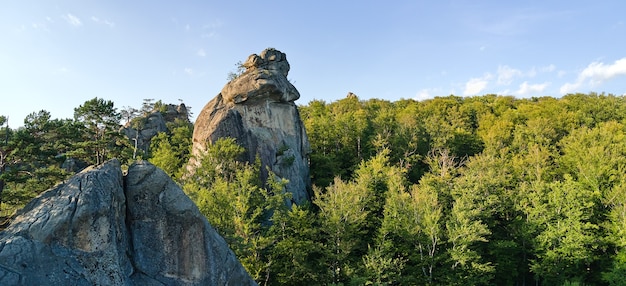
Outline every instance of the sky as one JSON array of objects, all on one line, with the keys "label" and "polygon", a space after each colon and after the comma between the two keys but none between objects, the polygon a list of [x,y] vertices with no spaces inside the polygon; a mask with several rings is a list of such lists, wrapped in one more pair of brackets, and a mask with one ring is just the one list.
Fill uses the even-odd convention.
[{"label": "sky", "polygon": [[217,95],[226,83],[228,73],[236,71],[236,63],[270,46],[286,53],[291,69],[288,77],[302,95],[296,104],[305,105],[314,100],[335,101],[353,92],[361,99],[379,98],[393,101],[401,99],[423,100],[439,96],[471,96],[489,94],[510,95],[520,98],[547,96],[557,97],[581,91],[626,95],[626,1],[416,1],[270,1],[249,1],[59,0],[5,0],[0,3],[0,115],[8,116],[11,127],[20,126],[29,113],[47,109],[54,118],[71,118],[76,107],[95,97],[113,101],[118,109],[129,107],[139,108],[145,99],[161,100],[165,103],[186,103],[196,117],[207,102]]}]

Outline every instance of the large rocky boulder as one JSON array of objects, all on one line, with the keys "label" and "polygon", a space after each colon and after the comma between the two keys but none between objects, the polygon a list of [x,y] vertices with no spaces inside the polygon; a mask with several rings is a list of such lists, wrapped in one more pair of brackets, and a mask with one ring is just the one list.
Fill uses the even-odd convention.
[{"label": "large rocky boulder", "polygon": [[91,167],[37,197],[21,210],[7,229],[0,233],[0,285],[256,285],[243,268],[225,242],[209,224],[192,202],[172,180],[161,170],[146,162],[133,164],[124,177],[117,159],[95,168]]},{"label": "large rocky boulder", "polygon": [[[279,177],[289,180],[285,190],[291,193],[294,202],[300,204],[310,199],[310,184],[308,160],[310,149],[308,138],[294,101],[300,97],[299,93],[286,77],[290,68],[285,54],[275,49],[266,49],[260,55],[252,54],[243,65],[247,70],[225,85],[221,92],[202,109],[195,123],[193,137],[193,154],[197,157],[205,152],[208,145],[223,137],[233,137],[246,151],[246,161],[253,162],[258,155],[262,164],[262,179],[267,179],[266,166]],[[192,158],[189,169],[193,169],[199,163]]]}]

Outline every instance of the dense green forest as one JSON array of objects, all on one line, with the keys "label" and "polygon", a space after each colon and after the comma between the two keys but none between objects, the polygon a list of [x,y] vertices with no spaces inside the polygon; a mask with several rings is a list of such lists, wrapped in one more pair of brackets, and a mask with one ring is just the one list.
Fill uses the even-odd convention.
[{"label": "dense green forest", "polygon": [[173,176],[225,239],[259,285],[626,285],[626,97],[591,93],[526,99],[494,95],[470,97],[447,96],[424,101],[345,98],[331,103],[315,100],[299,107],[311,144],[310,163],[314,197],[311,204],[286,208],[284,202],[290,196],[282,191],[285,181],[271,174],[267,184],[260,183],[260,163],[243,163],[238,160],[244,151],[233,139],[224,138],[211,145],[199,160],[203,165],[190,175],[184,167],[190,156],[192,125],[182,121],[168,123],[168,131],[155,136],[147,153],[137,151],[131,140],[120,135],[120,122],[138,126],[146,113],[159,112],[162,102],[145,101],[141,109],[126,108],[119,112],[111,101],[95,98],[76,108],[73,119],[53,119],[47,111],[32,112],[24,121],[23,127],[12,130],[0,116],[0,189],[2,214],[6,216],[42,191],[72,174],[71,161],[95,165],[115,156],[128,163],[140,158],[147,159]]}]

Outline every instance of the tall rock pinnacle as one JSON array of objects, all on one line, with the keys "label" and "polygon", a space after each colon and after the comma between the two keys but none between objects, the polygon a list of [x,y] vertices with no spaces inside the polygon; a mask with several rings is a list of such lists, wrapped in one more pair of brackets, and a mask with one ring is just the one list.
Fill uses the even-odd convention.
[{"label": "tall rock pinnacle", "polygon": [[[279,177],[289,180],[285,190],[291,193],[294,203],[299,204],[309,200],[310,183],[308,161],[310,150],[308,139],[295,102],[301,96],[287,78],[290,67],[285,54],[275,49],[269,48],[259,54],[250,55],[244,64],[245,72],[226,84],[220,93],[203,108],[196,120],[193,137],[193,154],[197,156],[202,154],[206,149],[207,144],[211,144],[221,137],[234,137],[238,144],[245,148],[247,160],[252,163],[258,155],[262,164],[262,179],[267,179],[266,166]],[[192,160],[190,168],[199,163]]]}]

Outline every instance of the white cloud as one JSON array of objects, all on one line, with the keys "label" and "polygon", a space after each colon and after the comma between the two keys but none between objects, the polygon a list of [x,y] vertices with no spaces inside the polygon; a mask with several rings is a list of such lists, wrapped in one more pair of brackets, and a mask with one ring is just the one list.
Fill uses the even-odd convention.
[{"label": "white cloud", "polygon": [[530,78],[534,77],[539,73],[548,73],[553,72],[556,68],[556,66],[552,64],[545,66],[543,66],[538,68],[534,67],[524,75],[527,77],[531,77]]},{"label": "white cloud", "polygon": [[519,86],[519,88],[516,93],[521,96],[528,95],[530,94],[543,92],[550,84],[551,83],[547,82],[540,84],[530,84],[526,81]]},{"label": "white cloud", "polygon": [[212,38],[219,35],[218,31],[223,25],[222,21],[218,19],[217,19],[212,22],[207,24],[204,24],[201,29],[202,30],[201,34],[201,38]]},{"label": "white cloud", "polygon": [[208,33],[203,33],[201,36],[201,38],[211,38],[215,36],[216,36],[217,33],[215,32],[210,32]]},{"label": "white cloud", "polygon": [[185,67],[184,72],[189,75],[193,75],[194,71],[193,73],[193,69],[189,68],[186,68]]},{"label": "white cloud", "polygon": [[622,75],[626,75],[626,58],[622,58],[609,65],[599,62],[594,62],[592,63],[580,73],[579,77],[583,80],[589,79],[592,84],[599,84],[614,77]]},{"label": "white cloud", "polygon": [[222,21],[218,19],[217,19],[211,23],[203,25],[202,28],[203,29],[207,29],[211,30],[219,28],[223,25]]},{"label": "white cloud", "polygon": [[185,27],[186,32],[187,31],[190,31],[191,28],[189,24],[188,23]]},{"label": "white cloud", "polygon": [[565,94],[573,92],[577,90],[582,84],[583,83],[566,83],[560,87],[560,92],[561,94]]},{"label": "white cloud", "polygon": [[38,23],[37,22],[33,22],[31,23],[31,27],[34,29],[44,31],[49,33],[48,24],[52,22],[47,21],[43,21]]},{"label": "white cloud", "polygon": [[419,91],[418,91],[414,99],[417,100],[422,100],[426,99],[431,98],[431,96],[428,90],[429,89],[423,89]]},{"label": "white cloud", "polygon": [[204,49],[200,49],[197,51],[197,55],[201,57],[205,57],[206,55],[206,51],[205,53]]},{"label": "white cloud", "polygon": [[511,84],[511,83],[515,77],[519,77],[523,75],[523,73],[519,70],[510,67],[505,65],[506,66],[500,66],[498,67],[497,76],[498,74],[497,83],[500,85],[507,85]]},{"label": "white cloud", "polygon": [[465,85],[464,94],[465,96],[476,95],[483,91],[487,86],[490,79],[491,79],[491,75],[490,74],[486,74],[485,76],[478,78],[473,78],[468,81]]},{"label": "white cloud", "polygon": [[67,15],[63,15],[62,18],[67,21],[70,25],[77,27],[82,25],[82,24],[81,20],[77,17],[69,13]]},{"label": "white cloud", "polygon": [[432,94],[435,93],[441,93],[441,90],[439,89],[423,89],[419,91],[418,91],[413,99],[416,100],[420,101],[421,100],[431,99],[435,97],[436,96]]},{"label": "white cloud", "polygon": [[542,67],[541,67],[538,69],[542,72],[552,72],[556,70],[556,66],[554,64],[550,64],[550,65]]},{"label": "white cloud", "polygon": [[95,23],[102,24],[106,25],[112,28],[115,26],[115,23],[107,20],[105,19],[100,19],[92,15],[91,20],[95,22]]},{"label": "white cloud", "polygon": [[580,72],[575,82],[571,83],[565,83],[560,89],[561,94],[573,92],[584,84],[599,85],[606,81],[618,76],[626,75],[626,57],[615,61],[613,64],[605,64],[601,62],[593,62],[587,66],[584,70]]}]

